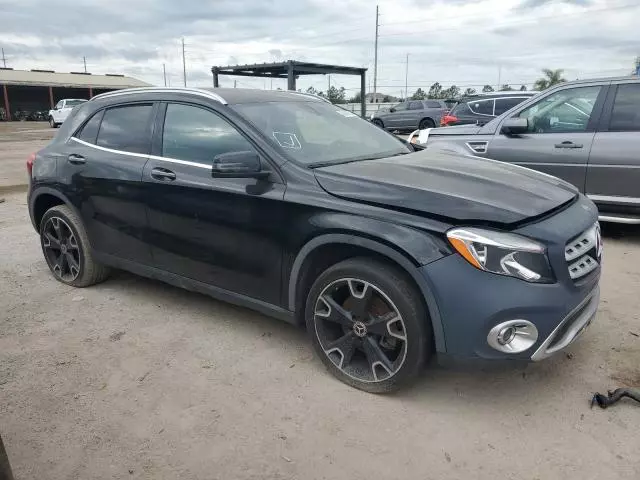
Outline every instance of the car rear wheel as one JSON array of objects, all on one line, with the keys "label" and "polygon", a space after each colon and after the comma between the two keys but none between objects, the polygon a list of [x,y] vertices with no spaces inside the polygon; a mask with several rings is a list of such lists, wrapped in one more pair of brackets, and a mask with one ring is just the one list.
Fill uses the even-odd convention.
[{"label": "car rear wheel", "polygon": [[435,124],[433,120],[429,118],[425,118],[427,119],[422,119],[419,124],[419,129],[421,130],[429,128],[434,128],[435,126]]},{"label": "car rear wheel", "polygon": [[381,128],[384,128],[383,122],[379,119],[373,119],[372,122],[375,125]]},{"label": "car rear wheel", "polygon": [[86,287],[103,281],[109,276],[109,269],[95,261],[91,253],[88,237],[81,221],[67,205],[59,205],[51,208],[44,214],[40,224],[40,233],[42,250],[46,261],[55,278],[62,283],[78,287]]},{"label": "car rear wheel", "polygon": [[393,391],[413,380],[422,369],[431,352],[431,326],[419,292],[400,270],[386,264],[366,258],[356,258],[341,262],[331,267],[319,276],[309,292],[305,310],[307,329],[317,354],[330,372],[344,383],[368,392],[381,393]]}]

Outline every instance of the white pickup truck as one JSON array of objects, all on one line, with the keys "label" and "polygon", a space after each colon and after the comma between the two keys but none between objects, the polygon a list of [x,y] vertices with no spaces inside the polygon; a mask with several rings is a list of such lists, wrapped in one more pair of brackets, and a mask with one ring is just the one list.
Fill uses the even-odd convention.
[{"label": "white pickup truck", "polygon": [[88,100],[82,99],[62,99],[56,104],[55,108],[49,111],[49,115],[48,119],[51,127],[56,128],[60,126],[66,119],[73,108],[74,107],[83,103]]}]

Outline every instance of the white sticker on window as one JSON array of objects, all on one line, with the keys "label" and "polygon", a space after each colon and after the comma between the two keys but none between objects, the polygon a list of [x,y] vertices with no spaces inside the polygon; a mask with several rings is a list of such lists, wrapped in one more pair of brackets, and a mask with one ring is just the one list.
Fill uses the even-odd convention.
[{"label": "white sticker on window", "polygon": [[340,109],[335,111],[337,112],[336,113],[348,118],[357,117],[357,115],[349,111]]},{"label": "white sticker on window", "polygon": [[273,131],[273,136],[282,148],[286,148],[299,150],[303,148],[302,147],[297,137],[294,133],[278,132]]}]

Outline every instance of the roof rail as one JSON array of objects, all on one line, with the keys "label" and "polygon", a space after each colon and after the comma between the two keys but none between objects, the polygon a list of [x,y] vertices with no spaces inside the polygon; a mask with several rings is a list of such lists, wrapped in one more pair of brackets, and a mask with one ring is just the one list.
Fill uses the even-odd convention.
[{"label": "roof rail", "polygon": [[138,87],[136,88],[131,88],[118,90],[107,92],[94,96],[91,100],[93,100],[117,96],[141,93],[149,92],[150,93],[189,93],[206,97],[213,99],[225,105],[229,103],[219,95],[213,92],[201,89],[182,87]]}]

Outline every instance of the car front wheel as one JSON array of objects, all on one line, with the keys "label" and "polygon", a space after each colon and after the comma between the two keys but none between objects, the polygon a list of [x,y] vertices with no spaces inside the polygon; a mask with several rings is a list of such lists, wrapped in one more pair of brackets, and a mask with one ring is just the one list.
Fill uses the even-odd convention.
[{"label": "car front wheel", "polygon": [[66,205],[58,205],[47,210],[40,223],[40,233],[42,250],[46,261],[55,278],[63,283],[78,287],[86,287],[104,281],[109,273],[109,269],[95,261],[92,255],[88,238],[82,222],[72,210]]},{"label": "car front wheel", "polygon": [[56,128],[57,125],[54,120],[53,117],[50,116],[49,119],[49,123],[51,128]]},{"label": "car front wheel", "polygon": [[359,389],[374,393],[390,392],[407,384],[419,374],[431,353],[431,332],[430,321],[419,292],[408,278],[399,270],[387,264],[365,258],[356,258],[341,262],[331,267],[319,276],[309,292],[305,309],[307,329],[317,354],[330,372],[343,382]]},{"label": "car front wheel", "polygon": [[383,122],[379,119],[374,119],[373,118],[372,123],[380,128],[384,128]]}]

